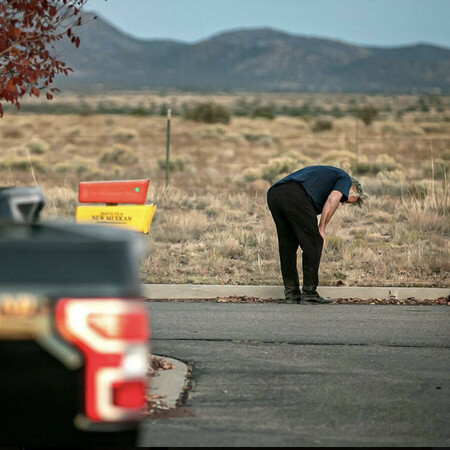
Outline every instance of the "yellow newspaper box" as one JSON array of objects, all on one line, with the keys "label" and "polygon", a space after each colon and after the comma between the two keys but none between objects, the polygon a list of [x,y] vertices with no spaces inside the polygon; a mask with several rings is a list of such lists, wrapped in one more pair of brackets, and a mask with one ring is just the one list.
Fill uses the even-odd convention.
[{"label": "yellow newspaper box", "polygon": [[[98,205],[78,206],[76,209],[76,221],[105,224],[129,228],[145,234],[149,232],[151,223],[157,207],[153,204],[145,205],[145,201],[149,183],[148,179],[145,180],[135,180],[92,182],[81,182],[79,185],[79,201],[85,203],[106,203],[106,205]],[[119,205],[119,203],[135,203],[131,205]]]},{"label": "yellow newspaper box", "polygon": [[148,205],[100,206],[79,206],[76,210],[76,222],[91,222],[111,225],[115,225],[133,229],[136,231],[146,234],[149,232],[152,219],[157,207],[153,204]]}]

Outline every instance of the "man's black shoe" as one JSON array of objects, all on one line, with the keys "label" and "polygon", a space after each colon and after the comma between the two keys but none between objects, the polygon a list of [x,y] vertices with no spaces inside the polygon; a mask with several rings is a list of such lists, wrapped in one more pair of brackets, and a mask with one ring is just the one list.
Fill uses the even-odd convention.
[{"label": "man's black shoe", "polygon": [[333,303],[333,299],[327,298],[320,296],[317,292],[311,293],[303,293],[302,291],[302,298],[300,302],[300,304],[328,304]]},{"label": "man's black shoe", "polygon": [[285,303],[292,304],[299,304],[302,298],[300,290],[298,285],[293,285],[291,286],[285,286],[284,289]]},{"label": "man's black shoe", "polygon": [[285,303],[290,304],[300,304],[301,302],[302,297],[298,296],[300,297],[286,297],[285,299]]}]

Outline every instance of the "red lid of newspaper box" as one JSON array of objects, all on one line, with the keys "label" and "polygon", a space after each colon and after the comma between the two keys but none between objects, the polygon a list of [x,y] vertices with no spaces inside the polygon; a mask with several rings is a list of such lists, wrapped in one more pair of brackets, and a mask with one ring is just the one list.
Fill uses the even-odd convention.
[{"label": "red lid of newspaper box", "polygon": [[110,181],[88,182],[79,182],[79,202],[84,203],[120,203],[143,204],[145,203],[149,183],[150,179],[145,179],[141,180],[130,180]]}]

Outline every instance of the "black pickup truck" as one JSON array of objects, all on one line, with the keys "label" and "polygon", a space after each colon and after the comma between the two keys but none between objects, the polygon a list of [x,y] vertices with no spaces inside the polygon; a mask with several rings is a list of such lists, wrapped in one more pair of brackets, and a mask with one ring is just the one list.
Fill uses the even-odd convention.
[{"label": "black pickup truck", "polygon": [[44,204],[44,198],[39,188],[0,188],[0,446],[136,446],[140,422],[145,408],[146,376],[148,356],[149,316],[141,301],[138,267],[145,248],[141,237],[133,232],[106,226],[69,223],[39,223],[37,219]]}]

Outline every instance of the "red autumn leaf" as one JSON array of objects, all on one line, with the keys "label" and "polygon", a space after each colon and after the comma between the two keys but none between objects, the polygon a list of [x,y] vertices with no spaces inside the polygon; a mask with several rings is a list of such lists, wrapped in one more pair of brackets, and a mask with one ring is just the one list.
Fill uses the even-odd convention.
[{"label": "red autumn leaf", "polygon": [[6,50],[9,46],[9,42],[4,38],[0,38],[0,53]]},{"label": "red autumn leaf", "polygon": [[[53,44],[66,37],[78,48],[80,44],[80,38],[72,34],[72,27],[82,25],[81,8],[86,4],[87,0],[14,0],[0,1],[0,58],[2,62],[0,73],[0,118],[3,114],[2,102],[10,103],[18,108],[20,107],[19,99],[28,93],[33,96],[39,97],[41,91],[59,92],[59,90],[51,87],[55,76],[59,74],[67,75],[73,70],[62,61]],[[54,96],[46,92],[46,99],[51,100]],[[35,86],[41,86],[40,90]]]}]

